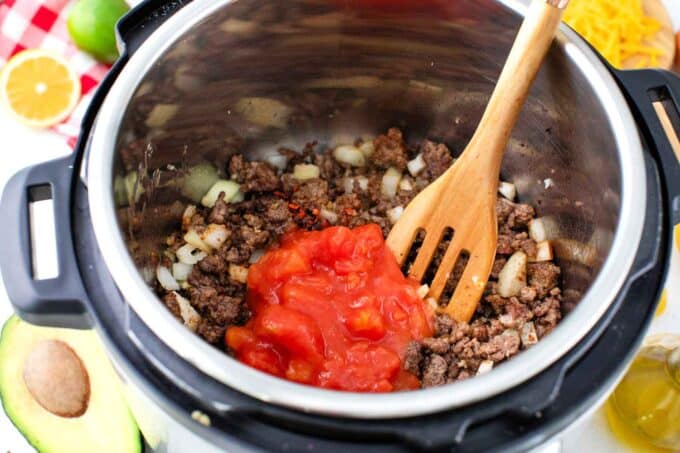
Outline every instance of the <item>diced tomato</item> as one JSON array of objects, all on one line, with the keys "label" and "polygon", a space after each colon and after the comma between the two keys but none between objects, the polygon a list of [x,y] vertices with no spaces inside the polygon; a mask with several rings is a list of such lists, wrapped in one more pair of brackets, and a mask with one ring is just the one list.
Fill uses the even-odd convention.
[{"label": "diced tomato", "polygon": [[432,331],[432,313],[415,292],[417,284],[405,278],[383,239],[380,226],[366,225],[353,230],[343,227],[333,227],[313,232],[297,231],[284,235],[278,248],[272,249],[250,268],[248,280],[248,300],[253,316],[246,326],[230,328],[226,334],[226,342],[240,360],[266,372],[297,382],[334,389],[364,392],[386,392],[415,387],[419,384],[415,377],[401,370],[401,358],[409,341],[430,335]]},{"label": "diced tomato", "polygon": [[234,350],[238,351],[244,348],[244,346],[254,344],[257,340],[257,338],[253,332],[248,328],[235,326],[227,329],[225,336],[225,341],[228,346]]},{"label": "diced tomato", "polygon": [[315,370],[314,366],[307,362],[303,360],[295,359],[291,359],[288,364],[288,367],[285,374],[285,377],[290,380],[302,383],[306,383],[309,384],[313,382]]},{"label": "diced tomato", "polygon": [[400,370],[394,382],[394,390],[398,391],[409,390],[414,390],[420,388],[420,382],[416,376],[403,370]]},{"label": "diced tomato", "polygon": [[246,346],[237,356],[237,358],[252,367],[273,375],[279,376],[283,376],[284,367],[281,358],[275,351],[266,345],[258,344],[251,346]]},{"label": "diced tomato", "polygon": [[386,328],[381,313],[375,308],[370,306],[353,310],[347,319],[346,324],[349,331],[356,336],[374,340],[379,340],[386,334]]},{"label": "diced tomato", "polygon": [[323,352],[324,343],[321,333],[314,319],[304,314],[280,305],[269,305],[257,316],[254,325],[254,331],[258,337],[264,338],[282,346],[291,353],[311,361],[319,360]]}]

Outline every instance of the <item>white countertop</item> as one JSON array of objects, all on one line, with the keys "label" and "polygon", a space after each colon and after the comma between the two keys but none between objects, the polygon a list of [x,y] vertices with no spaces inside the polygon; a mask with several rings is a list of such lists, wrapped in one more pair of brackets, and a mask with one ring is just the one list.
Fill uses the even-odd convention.
[{"label": "white countertop", "polygon": [[[37,131],[18,124],[0,109],[0,135],[3,139],[0,151],[0,192],[9,177],[23,167],[64,155],[70,152],[63,138],[48,131]],[[576,453],[582,451],[613,451],[624,452],[629,450],[617,443],[610,433],[603,415],[597,408],[593,408],[594,414],[585,419],[562,436],[563,444],[563,451]],[[680,333],[680,258],[680,254],[675,247],[673,261],[668,284],[668,307],[665,313],[654,321],[652,328],[653,333],[668,332]],[[31,448],[8,420],[4,413],[0,410],[0,451],[8,451],[12,453],[33,452]],[[0,278],[0,324],[11,315],[12,310],[6,295],[2,280]],[[676,29],[680,29],[680,0],[664,0],[670,11]]]}]

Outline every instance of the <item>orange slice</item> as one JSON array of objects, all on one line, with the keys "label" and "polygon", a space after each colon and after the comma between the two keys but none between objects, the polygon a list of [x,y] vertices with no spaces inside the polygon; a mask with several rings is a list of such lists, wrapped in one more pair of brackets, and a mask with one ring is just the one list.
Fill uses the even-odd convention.
[{"label": "orange slice", "polygon": [[66,119],[76,106],[81,94],[80,82],[78,76],[61,56],[42,50],[34,49],[20,52],[10,59],[0,74],[0,100],[20,122],[33,127],[46,127],[54,125]]}]

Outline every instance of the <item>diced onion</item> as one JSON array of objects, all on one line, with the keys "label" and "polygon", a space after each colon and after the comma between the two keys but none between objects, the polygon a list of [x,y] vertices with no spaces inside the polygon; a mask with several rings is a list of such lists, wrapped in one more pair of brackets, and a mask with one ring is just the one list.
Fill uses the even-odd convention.
[{"label": "diced onion", "polygon": [[193,268],[193,265],[188,264],[181,262],[176,262],[178,263],[173,263],[172,274],[175,280],[180,281],[186,281],[188,278]]},{"label": "diced onion", "polygon": [[235,203],[242,202],[244,199],[244,195],[240,190],[236,192],[236,194],[228,201],[231,203]]},{"label": "diced onion", "polygon": [[412,160],[408,162],[407,167],[410,174],[415,177],[419,173],[426,168],[426,163],[421,152]]},{"label": "diced onion", "polygon": [[421,299],[425,299],[429,293],[430,287],[429,289],[429,285],[425,284],[423,284],[416,290],[417,294]]},{"label": "diced onion", "polygon": [[348,145],[341,145],[334,149],[333,154],[334,157],[338,162],[350,165],[356,167],[362,167],[366,164],[366,160],[364,155],[357,147]]},{"label": "diced onion", "polygon": [[553,260],[554,255],[553,254],[552,246],[550,241],[542,241],[537,244],[537,249],[536,256],[534,261],[538,262],[549,261]]},{"label": "diced onion", "polygon": [[390,198],[396,196],[398,186],[400,181],[402,177],[402,173],[397,169],[391,166],[385,173],[382,179],[381,190],[382,194]]},{"label": "diced onion", "polygon": [[175,104],[156,104],[149,114],[145,122],[146,126],[150,128],[158,128],[162,127],[176,114],[179,109],[179,106]]},{"label": "diced onion", "polygon": [[413,190],[413,186],[410,180],[406,178],[402,178],[402,179],[399,184],[399,189],[405,191],[409,191]]},{"label": "diced onion", "polygon": [[196,203],[200,202],[202,198],[215,183],[219,180],[219,176],[215,167],[209,163],[202,163],[188,169],[188,170],[182,181],[182,193]]},{"label": "diced onion", "polygon": [[363,142],[359,147],[359,149],[366,158],[369,158],[374,153],[375,147],[374,149],[374,144],[372,140],[370,140]]},{"label": "diced onion", "polygon": [[546,226],[543,218],[535,218],[530,221],[529,226],[529,237],[538,243],[544,241],[548,239],[547,235]]},{"label": "diced onion", "polygon": [[156,276],[160,284],[165,290],[169,291],[178,290],[180,289],[179,285],[168,268],[162,266],[158,266],[156,270]]},{"label": "diced onion", "polygon": [[507,182],[501,182],[498,189],[499,193],[512,202],[514,200],[517,194],[517,190],[515,185],[511,183]]},{"label": "diced onion", "polygon": [[320,174],[320,169],[318,166],[311,164],[298,164],[294,166],[293,177],[299,181],[305,181],[311,179],[318,178]]},{"label": "diced onion", "polygon": [[180,315],[184,322],[184,325],[194,332],[196,331],[201,320],[201,318],[197,311],[193,308],[188,300],[175,291],[173,293],[180,310]]},{"label": "diced onion", "polygon": [[214,249],[218,248],[226,241],[230,234],[229,231],[225,225],[217,224],[210,224],[200,235],[201,240],[208,246]]},{"label": "diced onion", "polygon": [[559,224],[555,217],[551,216],[546,216],[544,217],[536,218],[530,221],[529,226],[529,235],[536,243],[548,240],[553,240],[559,238],[561,235],[561,229]]},{"label": "diced onion", "polygon": [[191,225],[191,222],[193,217],[196,213],[196,206],[194,205],[188,205],[184,212],[183,211],[182,220],[182,225],[184,230],[188,230]]},{"label": "diced onion", "polygon": [[191,265],[195,264],[207,256],[205,252],[201,251],[197,253],[193,253],[198,249],[190,244],[186,244],[176,250],[176,255],[180,263]]},{"label": "diced onion", "polygon": [[513,254],[508,260],[500,272],[498,279],[498,291],[499,295],[505,298],[516,296],[520,293],[520,291],[526,284],[526,280],[527,274],[526,270],[527,262],[527,255],[519,250]]},{"label": "diced onion", "polygon": [[505,327],[514,327],[516,324],[516,319],[510,314],[505,314],[501,315],[498,319],[501,324]]},{"label": "diced onion", "polygon": [[439,310],[439,306],[437,300],[432,297],[429,297],[425,299],[425,303],[431,308],[433,312],[435,312]]},{"label": "diced onion", "polygon": [[201,200],[202,205],[206,207],[213,208],[220,194],[223,192],[225,193],[224,202],[237,201],[233,199],[239,194],[239,184],[230,180],[217,180],[212,186]]},{"label": "diced onion", "polygon": [[199,234],[194,229],[190,229],[183,237],[186,242],[195,248],[197,248],[207,253],[211,252],[211,247],[204,242]]},{"label": "diced onion", "polygon": [[338,215],[333,211],[325,209],[321,209],[320,212],[320,217],[328,221],[329,223],[334,224],[336,223],[338,219]]},{"label": "diced onion", "polygon": [[247,282],[248,274],[248,268],[238,265],[231,263],[229,266],[229,274],[230,278],[238,282],[245,283]]},{"label": "diced onion", "polygon": [[494,363],[493,361],[489,360],[485,360],[480,363],[476,375],[481,375],[487,373],[493,369]]},{"label": "diced onion", "polygon": [[403,213],[404,211],[404,207],[402,206],[397,206],[387,211],[387,216],[389,220],[392,224],[395,224],[399,219]]},{"label": "diced onion", "polygon": [[354,184],[355,178],[350,177],[346,177],[342,179],[343,184],[343,188],[346,194],[350,194],[353,193],[354,188]]},{"label": "diced onion", "polygon": [[343,178],[343,188],[345,193],[349,194],[353,193],[355,180],[357,182],[361,190],[364,191],[368,189],[368,182],[369,184],[368,178],[363,176],[359,176],[354,178],[349,177]]},{"label": "diced onion", "polygon": [[259,260],[264,254],[264,250],[263,249],[259,249],[254,251],[253,251],[248,261],[251,264],[257,263]]},{"label": "diced onion", "polygon": [[523,346],[527,347],[537,343],[538,339],[534,324],[533,322],[526,322],[521,329],[520,338]]}]

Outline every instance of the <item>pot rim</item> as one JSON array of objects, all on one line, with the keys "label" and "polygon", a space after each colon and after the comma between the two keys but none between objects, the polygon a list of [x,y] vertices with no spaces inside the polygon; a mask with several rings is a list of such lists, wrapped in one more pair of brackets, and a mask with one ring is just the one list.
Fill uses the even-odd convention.
[{"label": "pot rim", "polygon": [[[182,358],[206,374],[228,386],[262,401],[306,412],[363,419],[398,418],[422,415],[477,402],[508,390],[532,378],[565,354],[587,334],[606,311],[621,288],[632,265],[643,228],[643,215],[647,196],[642,147],[637,127],[626,102],[610,72],[585,42],[565,24],[561,25],[557,39],[566,55],[580,70],[599,96],[617,144],[622,190],[619,218],[610,252],[597,277],[579,304],[552,333],[528,350],[484,375],[440,387],[400,393],[366,394],[328,390],[297,384],[265,374],[239,362],[205,342],[175,319],[169,311],[161,308],[162,304],[140,275],[128,251],[116,219],[112,188],[114,158],[119,127],[136,87],[167,48],[198,22],[234,0],[194,0],[171,17],[148,38],[131,57],[112,86],[100,110],[91,138],[87,168],[88,195],[94,232],[107,267],[127,302],[150,329]],[[521,16],[527,10],[528,0],[497,0]]]}]

